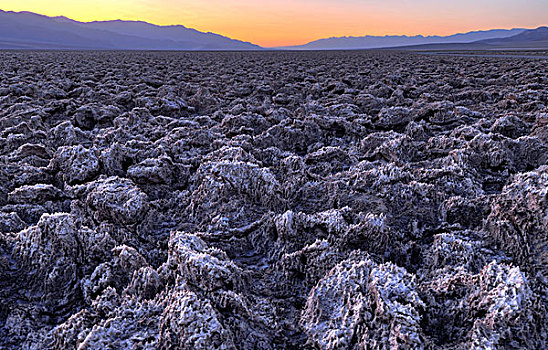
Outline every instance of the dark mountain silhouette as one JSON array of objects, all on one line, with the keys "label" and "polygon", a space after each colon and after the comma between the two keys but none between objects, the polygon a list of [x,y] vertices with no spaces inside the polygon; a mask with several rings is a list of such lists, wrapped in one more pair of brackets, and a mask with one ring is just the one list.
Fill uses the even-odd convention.
[{"label": "dark mountain silhouette", "polygon": [[[228,38],[218,34],[201,32],[181,25],[160,26],[140,21],[126,21],[118,20],[110,21],[80,22],[64,17],[50,17],[29,12],[10,12],[0,10],[0,49],[41,49],[138,50],[259,50],[263,48],[250,43]],[[375,36],[330,38],[317,40],[304,45],[279,48],[281,49],[310,50],[367,49],[395,48],[410,50],[484,49],[513,48],[548,48],[548,26],[535,29],[498,29],[457,34],[448,36]]]},{"label": "dark mountain silhouette", "polygon": [[130,21],[80,22],[63,17],[50,17],[28,12],[8,12],[0,10],[0,48],[27,49],[101,49],[124,50],[257,50],[262,48],[254,44],[228,38],[217,34],[201,32],[181,26],[158,26],[144,22]]},{"label": "dark mountain silhouette", "polygon": [[540,27],[536,29],[526,30],[516,35],[510,37],[481,40],[469,43],[437,44],[430,44],[395,47],[389,49],[416,50],[490,50],[513,49],[548,49],[548,27]]},{"label": "dark mountain silhouette", "polygon": [[443,44],[468,43],[481,40],[512,37],[525,31],[527,29],[516,28],[514,29],[496,29],[484,31],[475,31],[467,33],[461,33],[448,36],[424,36],[420,35],[416,36],[374,36],[352,37],[340,37],[316,40],[307,44],[298,46],[284,47],[284,49],[307,50],[344,49],[367,49],[382,48],[399,47],[415,45],[434,44]]},{"label": "dark mountain silhouette", "polygon": [[479,42],[481,43],[496,46],[502,46],[509,47],[513,46],[522,47],[548,48],[548,27],[538,27],[537,29],[533,29],[527,30],[517,35],[512,36],[508,38],[499,38],[487,40],[483,40]]},{"label": "dark mountain silhouette", "polygon": [[525,31],[517,35],[505,38],[498,38],[487,40],[482,40],[481,43],[485,43],[493,45],[520,43],[548,42],[548,27],[543,26],[538,28]]}]

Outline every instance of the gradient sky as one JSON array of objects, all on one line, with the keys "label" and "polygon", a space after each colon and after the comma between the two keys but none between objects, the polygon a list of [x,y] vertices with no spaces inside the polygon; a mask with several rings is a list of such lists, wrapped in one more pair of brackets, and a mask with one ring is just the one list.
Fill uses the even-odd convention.
[{"label": "gradient sky", "polygon": [[548,0],[317,0],[280,0],[274,1],[228,0],[16,0],[0,0],[0,10],[29,11],[52,16],[61,15],[81,21],[121,19],[130,20],[141,20],[161,25],[180,24],[203,31],[209,31],[258,44],[266,47],[299,44],[326,37],[398,34],[415,35],[444,35],[474,30],[521,27],[532,28],[548,24]]}]

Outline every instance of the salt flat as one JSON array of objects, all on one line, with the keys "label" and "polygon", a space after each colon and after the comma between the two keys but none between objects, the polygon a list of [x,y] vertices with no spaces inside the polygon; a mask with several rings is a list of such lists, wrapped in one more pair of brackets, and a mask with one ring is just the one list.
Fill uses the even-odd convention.
[{"label": "salt flat", "polygon": [[538,349],[547,347],[546,299],[548,227],[548,74],[545,60],[516,57],[443,56],[371,51],[325,52],[62,52],[2,51],[0,61],[0,349],[328,349],[445,348]]}]

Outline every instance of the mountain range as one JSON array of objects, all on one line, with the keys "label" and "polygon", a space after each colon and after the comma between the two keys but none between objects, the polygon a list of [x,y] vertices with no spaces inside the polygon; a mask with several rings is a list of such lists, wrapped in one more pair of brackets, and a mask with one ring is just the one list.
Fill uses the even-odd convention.
[{"label": "mountain range", "polygon": [[[124,21],[120,20],[108,21],[80,22],[64,17],[50,17],[30,12],[13,12],[0,10],[0,49],[55,49],[78,50],[263,50],[260,46],[208,32],[201,32],[181,25],[161,26],[139,21]],[[479,49],[502,48],[548,48],[548,26],[535,29],[516,28],[512,29],[497,29],[456,34],[448,36],[384,36],[336,37],[318,40],[302,45],[274,48],[282,50],[322,50],[394,48],[403,49]]]},{"label": "mountain range", "polygon": [[213,33],[205,33],[179,25],[169,26],[160,26],[138,21],[125,21],[79,22],[63,17],[50,17],[29,12],[9,12],[0,10],[0,48],[25,49],[78,49],[99,50],[103,49],[120,50],[260,50],[259,46],[250,43],[232,39]]},{"label": "mountain range", "polygon": [[465,33],[461,33],[448,36],[424,36],[420,35],[414,36],[408,36],[404,35],[398,36],[384,36],[336,37],[316,40],[303,45],[284,47],[284,49],[301,50],[305,50],[356,49],[372,49],[381,48],[400,47],[412,45],[439,44],[467,43],[481,40],[512,37],[527,30],[519,27],[514,29],[497,29],[482,31],[476,31]]}]

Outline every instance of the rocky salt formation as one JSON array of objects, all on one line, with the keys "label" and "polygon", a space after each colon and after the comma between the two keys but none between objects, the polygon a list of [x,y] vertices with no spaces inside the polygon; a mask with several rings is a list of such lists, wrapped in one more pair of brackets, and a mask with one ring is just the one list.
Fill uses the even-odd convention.
[{"label": "rocky salt formation", "polygon": [[403,53],[347,52],[301,53],[98,53],[0,52],[0,349],[539,349],[548,347],[548,239],[548,76],[545,61],[486,57],[417,56]]}]

